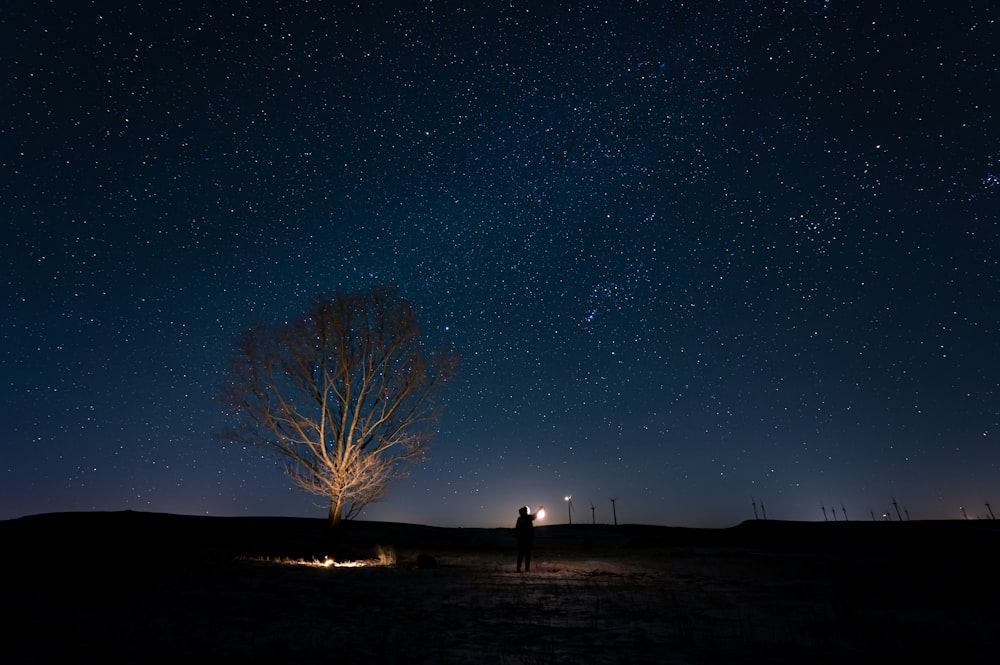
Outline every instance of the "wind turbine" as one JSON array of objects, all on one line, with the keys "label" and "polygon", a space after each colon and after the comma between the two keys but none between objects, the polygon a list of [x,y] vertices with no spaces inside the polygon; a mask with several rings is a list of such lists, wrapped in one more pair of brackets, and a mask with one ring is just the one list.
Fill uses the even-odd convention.
[{"label": "wind turbine", "polygon": [[571,500],[572,498],[570,494],[564,497],[568,507],[569,524],[572,524],[572,519],[573,505]]}]

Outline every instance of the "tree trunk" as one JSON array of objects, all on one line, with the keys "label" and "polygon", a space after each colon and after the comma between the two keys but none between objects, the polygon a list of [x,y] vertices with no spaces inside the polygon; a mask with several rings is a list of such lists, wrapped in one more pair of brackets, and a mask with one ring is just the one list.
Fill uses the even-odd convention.
[{"label": "tree trunk", "polygon": [[330,504],[328,516],[328,523],[331,529],[340,525],[342,521],[342,504],[339,497],[330,497]]}]

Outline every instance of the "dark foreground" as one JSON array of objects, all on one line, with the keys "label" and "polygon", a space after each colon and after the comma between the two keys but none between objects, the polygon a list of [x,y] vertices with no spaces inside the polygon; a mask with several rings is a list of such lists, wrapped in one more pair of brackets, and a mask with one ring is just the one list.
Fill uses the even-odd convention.
[{"label": "dark foreground", "polygon": [[[878,523],[748,522],[730,529],[704,530],[638,526],[538,526],[535,562],[531,574],[514,573],[513,541],[508,529],[447,529],[388,523],[350,523],[333,539],[322,520],[283,518],[212,518],[124,512],[43,515],[1,522],[0,600],[6,611],[0,662],[9,663],[504,663],[880,663],[943,657],[953,663],[994,663],[1000,650],[1000,523],[989,521]],[[330,556],[338,561],[378,558],[387,566],[325,567],[314,565]]]}]

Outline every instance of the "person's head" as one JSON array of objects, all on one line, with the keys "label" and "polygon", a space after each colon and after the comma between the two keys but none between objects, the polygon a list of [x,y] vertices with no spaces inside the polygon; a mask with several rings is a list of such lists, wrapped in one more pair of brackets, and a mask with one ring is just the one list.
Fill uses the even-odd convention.
[{"label": "person's head", "polygon": [[528,514],[528,510],[529,510],[527,506],[523,506],[518,510],[519,514],[523,516]]}]

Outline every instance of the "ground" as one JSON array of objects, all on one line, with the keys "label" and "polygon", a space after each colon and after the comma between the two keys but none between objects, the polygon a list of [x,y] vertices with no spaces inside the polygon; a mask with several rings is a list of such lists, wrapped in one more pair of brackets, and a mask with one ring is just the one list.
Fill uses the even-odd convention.
[{"label": "ground", "polygon": [[[390,663],[875,663],[946,653],[952,662],[991,663],[999,646],[996,565],[1000,534],[992,521],[960,522],[832,524],[753,522],[722,530],[587,525],[536,527],[537,545],[531,573],[516,573],[513,537],[509,529],[450,529],[383,523],[352,523],[333,539],[321,521],[286,518],[202,518],[125,512],[45,515],[0,522],[4,546],[2,604],[14,614],[2,623],[9,663],[89,662]],[[358,567],[322,565],[358,561],[381,564]],[[420,554],[433,556],[433,567],[415,565]]]}]

